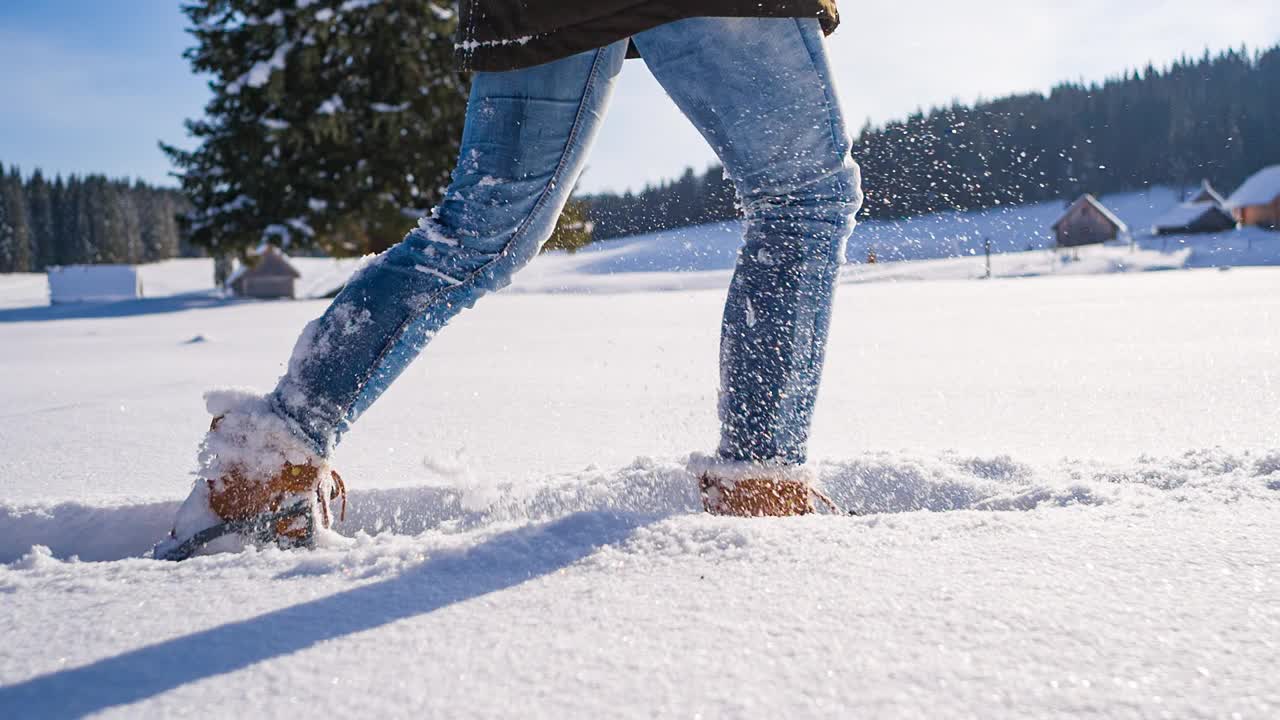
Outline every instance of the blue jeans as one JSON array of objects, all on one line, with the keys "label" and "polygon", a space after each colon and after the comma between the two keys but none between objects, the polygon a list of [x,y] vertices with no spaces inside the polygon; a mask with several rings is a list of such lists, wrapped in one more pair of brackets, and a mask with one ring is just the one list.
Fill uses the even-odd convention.
[{"label": "blue jeans", "polygon": [[[657,27],[632,38],[652,73],[715,150],[736,187],[747,220],[745,241],[732,282],[722,328],[719,455],[725,460],[803,464],[813,407],[820,379],[836,277],[861,199],[859,169],[850,156],[851,144],[834,90],[818,20],[695,18]],[[458,164],[443,200],[403,241],[357,272],[323,316],[306,328],[270,402],[325,457],[341,435],[387,388],[451,318],[489,292],[506,286],[514,273],[535,257],[550,234],[583,168],[628,48],[625,41],[531,69],[475,75]]]}]

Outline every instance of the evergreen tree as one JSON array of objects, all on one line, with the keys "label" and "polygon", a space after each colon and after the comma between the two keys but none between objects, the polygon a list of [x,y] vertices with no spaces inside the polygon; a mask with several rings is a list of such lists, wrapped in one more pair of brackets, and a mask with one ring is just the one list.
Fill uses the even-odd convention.
[{"label": "evergreen tree", "polygon": [[453,11],[422,0],[385,0],[375,3],[338,0],[196,0],[185,7],[198,45],[186,53],[196,71],[212,74],[213,96],[202,119],[188,122],[188,130],[202,142],[194,152],[163,146],[180,170],[182,186],[195,207],[189,220],[193,241],[217,254],[240,252],[270,236],[300,247],[320,246],[336,254],[356,254],[383,248],[400,239],[411,218],[437,201],[457,155],[467,93],[467,80],[453,69],[452,34],[456,21]]},{"label": "evergreen tree", "polygon": [[15,232],[10,220],[8,205],[5,201],[8,183],[2,170],[4,164],[0,163],[0,273],[16,272],[17,258],[18,253],[15,247]]},{"label": "evergreen tree", "polygon": [[588,205],[583,201],[574,199],[568,202],[558,221],[557,225],[551,237],[543,248],[544,252],[556,250],[565,250],[571,253],[590,244],[593,240],[594,223],[588,219]]},{"label": "evergreen tree", "polygon": [[4,205],[3,215],[0,222],[0,251],[0,272],[28,272],[32,271],[32,242],[24,188],[21,177],[16,167],[6,177],[0,165],[0,204]]},{"label": "evergreen tree", "polygon": [[[16,170],[6,174],[0,173],[0,199],[6,218],[4,267],[24,265],[33,270],[42,270],[50,266],[83,263],[137,263],[175,257],[182,251],[183,240],[177,217],[189,208],[184,198],[175,191],[93,175],[82,178],[71,176],[65,183],[60,176],[50,184],[38,169],[26,182]],[[20,240],[27,238],[24,260]]]},{"label": "evergreen tree", "polygon": [[118,199],[104,176],[86,176],[84,183],[84,202],[82,206],[88,226],[88,262],[106,264],[125,262],[119,214],[115,206]]},{"label": "evergreen tree", "polygon": [[141,263],[145,261],[141,230],[141,220],[136,195],[128,185],[123,183],[113,183],[116,194],[115,207],[120,223],[119,234],[121,239],[124,261],[128,263]]},{"label": "evergreen tree", "polygon": [[[1191,189],[1207,177],[1226,192],[1262,167],[1280,162],[1280,89],[1280,50],[1278,46],[1255,56],[1243,49],[1178,61],[1163,70],[1150,65],[1099,84],[1064,83],[1045,95],[1036,93],[1016,95],[968,106],[959,104],[917,112],[879,128],[867,124],[857,138],[853,154],[861,165],[868,198],[863,213],[880,219],[948,210],[967,210],[1074,198],[1083,192],[1104,193],[1138,189],[1157,184]],[[679,181],[655,185],[635,194],[586,196],[599,239],[735,217],[730,186],[711,172],[703,175],[703,197],[688,192],[688,171]]]},{"label": "evergreen tree", "polygon": [[589,218],[594,224],[594,240],[659,231],[679,227],[737,218],[736,193],[721,167],[715,166],[700,175],[689,168],[675,181],[647,187],[640,193],[627,192],[623,195],[601,194],[581,198],[587,205]]},{"label": "evergreen tree", "polygon": [[99,255],[96,251],[95,223],[93,219],[95,204],[91,198],[92,190],[89,183],[73,175],[68,182],[68,201],[66,207],[66,232],[63,251],[64,259],[63,264],[88,264],[100,262]]},{"label": "evergreen tree", "polygon": [[60,174],[55,177],[50,189],[53,220],[53,242],[50,251],[53,265],[63,265],[68,264],[68,234],[70,230],[68,219],[67,207],[69,202],[69,192],[67,186]]},{"label": "evergreen tree", "polygon": [[1001,204],[1020,204],[1070,198],[1086,191],[1097,194],[1138,189],[1155,184],[1189,188],[1208,177],[1226,191],[1260,168],[1280,161],[1280,143],[1271,129],[1280,121],[1280,109],[1274,101],[1280,87],[1280,47],[1252,57],[1245,49],[1178,61],[1163,70],[1150,65],[1096,85],[1063,84],[1047,95],[1030,94],[922,113],[861,132],[853,154],[862,165],[868,190],[867,213],[880,217],[896,217],[943,210],[970,210]]},{"label": "evergreen tree", "polygon": [[133,191],[138,203],[141,220],[141,236],[143,259],[148,262],[176,257],[180,254],[180,236],[177,224],[177,208],[172,192],[153,189],[139,183],[135,187]]},{"label": "evergreen tree", "polygon": [[37,168],[27,185],[27,193],[28,211],[33,249],[33,270],[42,271],[57,263],[56,254],[56,241],[54,219],[55,211],[53,189],[45,180]]}]

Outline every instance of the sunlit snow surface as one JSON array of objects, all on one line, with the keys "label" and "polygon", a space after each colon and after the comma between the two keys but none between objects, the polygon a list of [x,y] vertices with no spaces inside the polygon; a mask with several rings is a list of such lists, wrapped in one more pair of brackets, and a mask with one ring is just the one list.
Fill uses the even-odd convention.
[{"label": "sunlit snow surface", "polygon": [[[299,330],[325,302],[229,302],[202,291],[209,267],[189,260],[146,269],[143,282],[170,295],[110,306],[39,308],[39,278],[0,277],[0,676],[0,717],[297,715],[451,717],[778,717],[1275,716],[1280,710],[1275,668],[1280,666],[1280,268],[1118,272],[1195,265],[1196,248],[1089,248],[1075,261],[1041,251],[997,258],[1026,277],[979,281],[980,258],[849,267],[841,287],[812,450],[823,489],[862,516],[746,521],[703,517],[683,457],[714,445],[717,328],[729,263],[700,265],[707,229],[679,240],[619,241],[586,254],[540,258],[515,287],[461,316],[360,423],[334,459],[352,491],[343,541],[310,552],[253,551],[170,564],[143,559],[185,494],[206,419],[200,393],[209,386],[271,386]],[[304,259],[304,282],[319,288],[344,270]],[[667,267],[592,269],[589,263],[626,263],[624,249]],[[1236,254],[1268,252],[1265,233]]]}]

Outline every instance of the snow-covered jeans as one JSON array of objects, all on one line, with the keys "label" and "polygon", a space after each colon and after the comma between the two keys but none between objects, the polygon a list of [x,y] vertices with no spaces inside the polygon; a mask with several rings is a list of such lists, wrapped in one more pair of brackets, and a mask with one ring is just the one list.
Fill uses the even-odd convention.
[{"label": "snow-covered jeans", "polygon": [[[861,200],[859,169],[850,156],[851,143],[835,92],[818,20],[695,18],[660,26],[632,38],[651,72],[715,150],[735,186],[747,221],[744,243],[729,292],[722,328],[719,455],[726,460],[789,464],[805,463],[808,432],[821,374],[836,278]],[[629,46],[625,41],[534,68],[474,76],[458,164],[442,202],[400,243],[371,262],[353,278],[322,317],[307,327],[270,402],[326,457],[339,437],[387,388],[451,318],[489,292],[506,286],[515,272],[535,257],[551,234],[583,168]]]}]

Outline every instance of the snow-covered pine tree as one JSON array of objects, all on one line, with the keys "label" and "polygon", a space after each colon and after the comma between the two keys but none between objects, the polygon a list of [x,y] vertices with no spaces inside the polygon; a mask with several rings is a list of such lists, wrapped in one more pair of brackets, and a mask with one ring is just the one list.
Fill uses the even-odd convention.
[{"label": "snow-covered pine tree", "polygon": [[194,152],[163,146],[180,170],[182,185],[194,207],[190,217],[193,242],[217,254],[240,252],[265,240],[305,247],[318,246],[337,254],[356,254],[381,249],[399,240],[414,215],[436,203],[455,161],[465,109],[467,80],[452,68],[452,35],[456,21],[454,11],[441,0],[194,0],[185,7],[197,45],[186,53],[195,70],[210,74],[213,97],[201,119],[188,122],[188,129],[202,143]]}]

